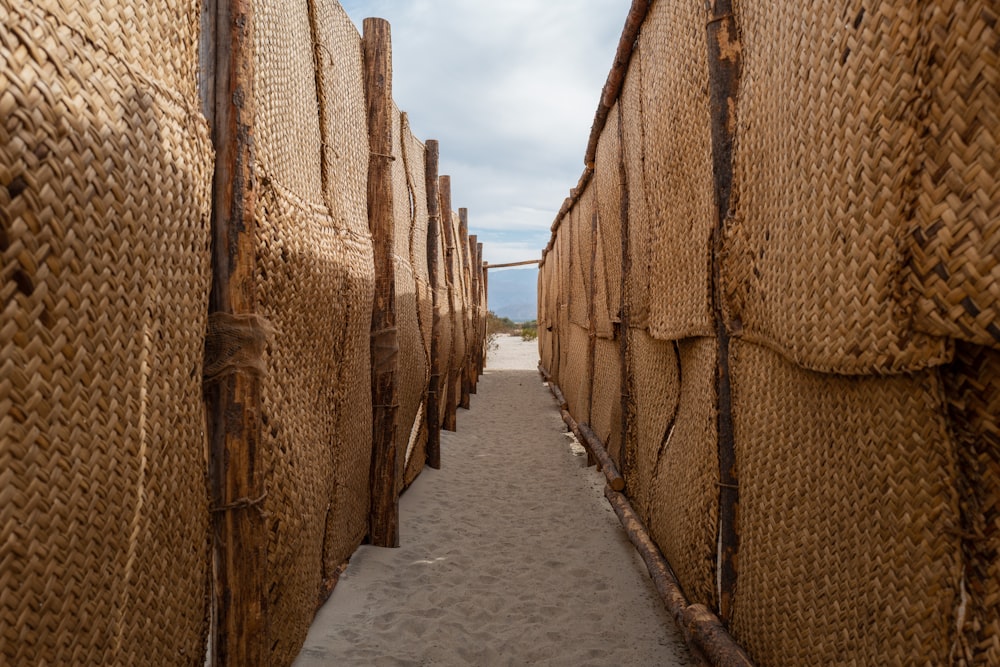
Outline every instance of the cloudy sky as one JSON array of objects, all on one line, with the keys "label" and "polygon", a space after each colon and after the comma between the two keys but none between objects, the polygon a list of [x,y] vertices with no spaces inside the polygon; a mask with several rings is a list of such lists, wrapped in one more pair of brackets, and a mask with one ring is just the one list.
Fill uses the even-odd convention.
[{"label": "cloudy sky", "polygon": [[549,237],[549,228],[562,203],[583,172],[583,159],[600,92],[609,71],[630,4],[625,0],[344,0],[341,4],[360,29],[364,17],[377,16],[390,21],[393,41],[393,96],[398,106],[408,113],[415,134],[422,139],[438,139],[441,147],[441,173],[452,176],[453,205],[469,209],[470,231],[483,241],[486,262],[498,263],[538,258]]}]

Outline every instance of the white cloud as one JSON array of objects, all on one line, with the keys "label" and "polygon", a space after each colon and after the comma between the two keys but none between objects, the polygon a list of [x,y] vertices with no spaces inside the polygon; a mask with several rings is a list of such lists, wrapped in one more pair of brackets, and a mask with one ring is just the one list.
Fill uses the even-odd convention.
[{"label": "white cloud", "polygon": [[394,99],[408,114],[415,133],[421,138],[441,141],[441,172],[451,174],[454,206],[469,208],[471,233],[480,235],[488,261],[497,263],[538,257],[548,238],[551,221],[583,171],[583,158],[599,96],[611,64],[629,6],[619,0],[509,0],[487,3],[480,0],[344,0],[343,6],[358,26],[366,16],[380,16],[390,21],[393,37]]}]

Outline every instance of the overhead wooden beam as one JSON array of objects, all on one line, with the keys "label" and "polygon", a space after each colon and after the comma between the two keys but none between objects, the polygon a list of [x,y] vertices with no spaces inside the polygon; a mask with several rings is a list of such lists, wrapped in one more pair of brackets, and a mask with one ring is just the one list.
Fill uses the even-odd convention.
[{"label": "overhead wooden beam", "polygon": [[504,268],[537,264],[542,260],[536,259],[534,260],[528,260],[510,263],[496,263],[492,264],[484,262],[483,267],[484,269],[499,268]]},{"label": "overhead wooden beam", "polygon": [[371,500],[369,515],[369,538],[372,545],[385,547],[399,547],[399,466],[403,463],[396,444],[398,393],[398,338],[395,303],[393,189],[391,170],[392,140],[392,70],[390,25],[385,19],[366,18],[363,23],[364,73],[370,150],[367,198],[375,268],[375,289],[371,328],[373,423],[372,459],[370,472]]}]

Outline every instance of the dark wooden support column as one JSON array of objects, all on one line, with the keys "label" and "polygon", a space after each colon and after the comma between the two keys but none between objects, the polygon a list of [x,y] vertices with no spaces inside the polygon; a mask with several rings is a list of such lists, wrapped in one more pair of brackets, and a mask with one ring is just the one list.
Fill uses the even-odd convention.
[{"label": "dark wooden support column", "polygon": [[713,232],[712,297],[718,345],[716,381],[718,405],[719,508],[719,616],[726,626],[732,619],[734,598],[737,588],[739,540],[739,487],[732,417],[730,362],[730,327],[725,317],[720,279],[721,271],[722,241],[728,220],[733,180],[733,153],[736,112],[736,101],[739,83],[742,49],[734,16],[732,0],[712,0],[708,5],[707,30],[715,224]]},{"label": "dark wooden support column", "polygon": [[460,407],[470,409],[471,379],[470,375],[472,352],[475,338],[472,327],[472,313],[473,303],[471,289],[471,268],[469,252],[468,219],[468,208],[459,208],[459,218],[460,222],[457,246],[461,253],[461,268],[463,279],[461,298],[464,306],[462,318],[462,325],[466,341],[464,357],[459,371],[460,375],[459,381],[461,389],[460,400]]},{"label": "dark wooden support column", "polygon": [[438,187],[439,153],[439,144],[437,140],[428,140],[426,144],[425,157],[425,183],[429,220],[427,242],[427,250],[430,286],[432,294],[432,329],[430,351],[430,379],[427,400],[426,416],[428,428],[428,441],[426,447],[426,463],[432,468],[437,469],[441,468],[440,449],[440,432],[441,428],[440,413],[442,366],[441,333],[441,305],[438,291],[443,277],[439,269],[440,257],[439,250],[440,244],[441,218]]},{"label": "dark wooden support column", "polygon": [[485,368],[485,360],[487,352],[487,317],[488,309],[486,297],[485,277],[486,273],[485,265],[483,261],[483,243],[479,242],[477,244],[476,264],[478,272],[478,281],[479,289],[478,294],[480,318],[479,327],[479,337],[478,358],[477,377],[483,373]]},{"label": "dark wooden support column", "polygon": [[479,297],[481,265],[478,264],[477,256],[477,235],[469,235],[469,263],[471,280],[470,303],[472,310],[472,340],[470,344],[469,367],[468,371],[470,379],[469,392],[473,395],[477,393],[477,389],[479,370],[479,359],[481,352],[481,329],[480,325],[481,313],[481,302]]},{"label": "dark wooden support column", "polygon": [[366,18],[363,23],[364,70],[370,153],[367,196],[370,228],[374,248],[375,290],[371,332],[373,427],[372,459],[370,472],[371,502],[369,514],[369,539],[374,546],[399,547],[399,470],[402,460],[396,445],[396,415],[398,407],[398,341],[395,306],[393,191],[391,173],[392,135],[392,70],[390,25],[384,19]]},{"label": "dark wooden support column", "polygon": [[[453,226],[450,176],[444,175],[439,178],[440,207],[445,244],[445,268],[453,341],[462,324],[458,314],[458,303],[455,270],[455,255],[456,249],[455,231]],[[449,353],[449,361],[441,377],[446,386],[441,393],[446,405],[445,415],[442,425],[443,430],[455,431],[457,427],[457,408],[460,397],[456,393],[456,384],[461,360],[454,358],[454,344]]]},{"label": "dark wooden support column", "polygon": [[244,367],[232,368],[232,359],[224,357],[231,348],[222,344],[225,331],[237,337],[242,356],[258,357],[263,353],[262,328],[257,316],[255,228],[256,180],[253,148],[255,107],[254,80],[254,14],[251,0],[216,0],[210,5],[215,33],[208,39],[215,44],[207,51],[214,55],[214,83],[207,84],[213,143],[216,151],[212,213],[212,252],[213,268],[205,368],[230,368],[204,380],[209,448],[209,472],[214,580],[212,594],[215,622],[212,642],[212,662],[217,665],[266,665],[269,659],[266,602],[267,527],[262,505],[266,494],[261,447],[261,374]]}]

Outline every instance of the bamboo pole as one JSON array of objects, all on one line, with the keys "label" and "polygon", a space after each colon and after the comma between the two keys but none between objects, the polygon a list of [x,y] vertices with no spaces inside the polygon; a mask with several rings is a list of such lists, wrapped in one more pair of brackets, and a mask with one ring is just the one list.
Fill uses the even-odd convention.
[{"label": "bamboo pole", "polygon": [[[457,298],[454,254],[456,250],[455,232],[453,226],[450,176],[444,175],[439,178],[440,207],[445,244],[445,265],[453,340],[458,330]],[[454,358],[454,344],[450,351],[447,370],[441,375],[447,385],[442,393],[445,401],[445,415],[442,425],[442,429],[454,432],[457,427],[457,410],[459,398],[456,394],[456,385],[459,361]]]},{"label": "bamboo pole", "polygon": [[620,298],[621,306],[621,321],[619,347],[621,372],[620,385],[623,436],[624,444],[621,455],[622,470],[626,476],[632,473],[631,445],[637,443],[638,429],[636,418],[636,401],[632,390],[635,371],[632,361],[631,348],[632,340],[631,336],[632,306],[629,290],[629,282],[632,271],[632,257],[630,233],[629,182],[629,175],[627,171],[624,105],[618,104],[618,130],[620,147],[618,166],[622,192],[620,208],[622,273]]},{"label": "bamboo pole", "polygon": [[425,183],[429,218],[427,244],[429,279],[432,295],[432,323],[430,365],[430,379],[428,388],[426,416],[428,427],[428,439],[426,447],[426,463],[432,468],[437,469],[441,468],[440,449],[440,433],[441,427],[440,412],[442,364],[441,335],[441,308],[439,289],[442,278],[439,267],[440,257],[439,253],[441,220],[438,185],[439,153],[439,141],[429,139],[426,143],[425,158]]},{"label": "bamboo pole", "polygon": [[397,452],[396,433],[396,417],[398,401],[398,343],[395,304],[393,192],[390,162],[392,151],[392,74],[390,25],[384,19],[366,18],[363,23],[363,44],[365,83],[370,152],[367,192],[370,230],[372,235],[375,270],[375,290],[371,332],[373,436],[370,476],[371,500],[369,515],[369,539],[374,546],[399,547],[399,469],[403,457]]},{"label": "bamboo pole", "polygon": [[720,286],[722,246],[729,215],[733,175],[733,153],[737,97],[740,76],[741,48],[731,0],[714,0],[708,4],[707,43],[708,47],[709,99],[713,169],[713,189],[716,225],[713,231],[711,297],[718,347],[716,378],[719,479],[719,549],[718,576],[719,616],[724,624],[731,621],[737,589],[739,541],[739,486],[732,417],[732,395],[729,363],[730,335]]},{"label": "bamboo pole", "polygon": [[659,549],[653,541],[625,495],[606,487],[605,496],[613,508],[628,536],[646,565],[652,581],[666,608],[684,634],[687,641],[708,664],[720,667],[752,667],[753,663],[745,652],[727,632],[718,618],[703,605],[688,603],[674,574]]},{"label": "bamboo pole", "polygon": [[[213,560],[212,604],[215,622],[212,632],[212,662],[217,665],[266,665],[269,657],[266,613],[267,527],[261,504],[266,496],[261,445],[262,420],[260,376],[239,367],[236,372],[205,380]],[[206,360],[221,361],[222,347],[211,332],[215,323],[243,324],[247,335],[239,344],[252,354],[261,351],[255,314],[257,305],[255,230],[256,196],[253,146],[255,109],[254,72],[254,14],[251,0],[217,0],[209,11],[214,13],[214,82],[205,100],[212,103],[212,135],[216,156],[212,202],[213,268]]]},{"label": "bamboo pole", "polygon": [[472,334],[471,317],[472,300],[471,295],[471,268],[468,250],[469,246],[468,225],[468,208],[459,208],[459,216],[460,224],[459,228],[458,247],[461,251],[463,283],[462,295],[465,306],[462,318],[463,329],[466,341],[465,352],[460,369],[460,385],[461,389],[460,408],[469,409],[471,404],[471,361],[474,338]]}]

